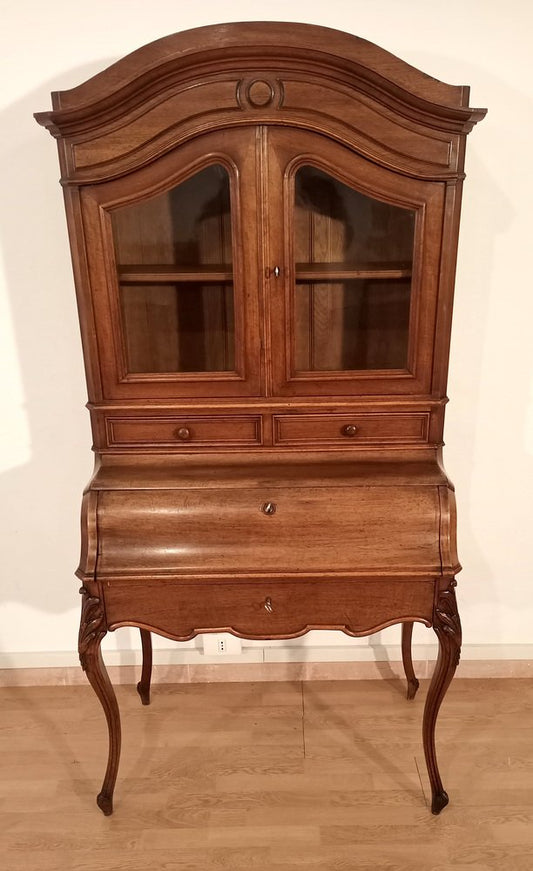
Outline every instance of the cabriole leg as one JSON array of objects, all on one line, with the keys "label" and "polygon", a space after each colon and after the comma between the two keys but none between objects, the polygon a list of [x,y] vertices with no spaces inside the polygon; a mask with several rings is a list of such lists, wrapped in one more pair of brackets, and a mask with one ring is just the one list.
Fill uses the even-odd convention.
[{"label": "cabriole leg", "polygon": [[141,642],[142,646],[142,666],[141,679],[137,685],[137,690],[140,696],[143,705],[150,705],[150,691],[152,668],[152,647],[151,634],[148,630],[140,629]]},{"label": "cabriole leg", "polygon": [[414,671],[412,657],[412,644],[413,622],[407,622],[402,624],[402,657],[404,669],[407,680],[407,700],[413,700],[419,687],[419,683]]},{"label": "cabriole leg", "polygon": [[105,618],[101,600],[93,595],[83,586],[80,590],[82,597],[82,607],[78,646],[81,665],[102,705],[107,721],[109,736],[109,750],[107,767],[101,791],[97,797],[97,804],[106,816],[113,812],[113,793],[117,775],[120,756],[121,736],[120,717],[116,697],[101,655],[101,642],[106,633]]},{"label": "cabriole leg", "polygon": [[448,803],[448,796],[443,787],[437,763],[435,741],[435,731],[437,716],[442,702],[459,662],[462,636],[455,594],[456,581],[452,580],[448,588],[440,593],[435,610],[433,627],[439,639],[439,654],[425,705],[423,725],[423,739],[426,761],[432,792],[432,814],[439,814]]}]

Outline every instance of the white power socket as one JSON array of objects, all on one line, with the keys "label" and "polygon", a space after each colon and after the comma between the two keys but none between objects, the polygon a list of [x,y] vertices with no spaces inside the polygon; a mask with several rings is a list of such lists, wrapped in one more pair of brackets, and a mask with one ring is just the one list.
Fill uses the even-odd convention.
[{"label": "white power socket", "polygon": [[203,653],[207,656],[239,656],[242,652],[242,644],[241,639],[234,636],[228,633],[205,633],[203,636]]}]

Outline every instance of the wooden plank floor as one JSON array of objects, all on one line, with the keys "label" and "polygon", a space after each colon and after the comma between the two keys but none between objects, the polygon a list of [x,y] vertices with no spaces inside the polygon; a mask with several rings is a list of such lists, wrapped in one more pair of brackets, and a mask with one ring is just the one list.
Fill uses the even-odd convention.
[{"label": "wooden plank floor", "polygon": [[428,785],[421,745],[421,719],[427,683],[413,703],[406,701],[399,681],[159,685],[154,688],[152,706],[143,708],[133,687],[117,687],[123,722],[123,752],[112,817],[105,819],[94,803],[104,770],[107,739],[103,713],[90,687],[7,688],[0,690],[0,864],[4,871],[234,871],[303,871],[488,871],[531,871],[533,867],[533,681],[526,679],[455,680],[443,705],[437,733],[441,772],[452,803],[436,818],[428,810]]}]

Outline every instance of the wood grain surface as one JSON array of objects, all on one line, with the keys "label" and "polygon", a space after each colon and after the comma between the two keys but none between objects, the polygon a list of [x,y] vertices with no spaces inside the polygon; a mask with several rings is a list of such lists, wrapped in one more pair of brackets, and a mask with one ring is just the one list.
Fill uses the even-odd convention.
[{"label": "wood grain surface", "polygon": [[115,798],[117,813],[108,819],[93,809],[108,741],[101,709],[90,687],[20,687],[1,690],[0,852],[4,871],[140,871],[149,868],[177,871],[310,869],[314,871],[494,871],[529,871],[533,865],[533,743],[531,739],[533,680],[454,680],[438,718],[443,772],[454,799],[443,815],[434,818],[428,811],[429,790],[419,734],[427,680],[412,703],[404,701],[404,682],[386,679],[381,681],[183,685],[154,687],[152,707],[142,707],[134,687],[118,687],[119,702],[126,716],[122,768]]}]

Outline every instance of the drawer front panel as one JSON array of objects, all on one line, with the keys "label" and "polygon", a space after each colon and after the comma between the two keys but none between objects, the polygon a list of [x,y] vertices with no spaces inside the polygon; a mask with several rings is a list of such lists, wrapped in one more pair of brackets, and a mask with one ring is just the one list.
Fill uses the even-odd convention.
[{"label": "drawer front panel", "polygon": [[328,414],[274,415],[274,435],[275,443],[281,445],[298,445],[322,444],[347,446],[360,444],[383,443],[427,443],[428,437],[430,414],[426,413]]},{"label": "drawer front panel", "polygon": [[329,487],[262,487],[246,489],[196,489],[128,491],[105,491],[99,494],[98,514],[99,548],[98,572],[102,575],[160,572],[189,574],[278,572],[303,574],[316,572],[360,574],[370,571],[393,574],[418,573],[440,573],[439,522],[440,515],[438,488],[421,486]]},{"label": "drawer front panel", "polygon": [[258,415],[252,416],[201,417],[184,416],[162,417],[107,417],[106,422],[107,439],[109,447],[161,445],[187,449],[195,446],[200,447],[224,445],[234,445],[238,446],[257,445],[262,444],[262,417]]},{"label": "drawer front panel", "polygon": [[416,619],[431,623],[435,582],[428,580],[367,580],[355,582],[339,580],[302,580],[290,582],[262,580],[258,581],[206,583],[181,583],[174,581],[151,581],[110,584],[105,590],[107,620],[111,628],[127,624],[144,625],[176,639],[190,638],[202,631],[230,631],[247,638],[295,637],[313,628],[339,629],[354,635],[364,635],[401,620]]}]

